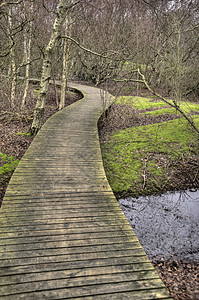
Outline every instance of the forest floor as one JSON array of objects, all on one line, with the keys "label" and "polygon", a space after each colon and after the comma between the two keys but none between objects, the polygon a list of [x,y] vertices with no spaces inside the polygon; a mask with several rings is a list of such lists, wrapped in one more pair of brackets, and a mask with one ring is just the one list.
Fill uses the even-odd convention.
[{"label": "forest floor", "polygon": [[[30,100],[24,111],[17,109],[8,112],[6,109],[6,103],[0,102],[0,153],[3,153],[4,157],[0,157],[0,205],[11,176],[12,172],[10,172],[9,168],[2,168],[8,163],[14,167],[15,167],[15,161],[20,160],[29,146],[33,138],[24,133],[28,132],[32,121],[34,105],[36,101],[34,97],[30,97],[31,101]],[[197,291],[199,264],[195,262],[190,262],[170,260],[168,261],[162,261],[154,262],[154,266],[167,287],[171,295],[175,300],[194,299],[198,299]],[[140,119],[127,120],[119,125],[120,118],[121,120],[121,115],[124,111],[124,107],[114,107],[112,111],[113,113],[115,109],[115,121],[108,122],[108,126],[101,123],[101,129],[100,138],[103,140],[113,131],[126,128],[125,122],[132,126],[137,126],[146,122],[146,118]],[[48,96],[43,123],[53,114],[58,111],[55,99],[55,93],[52,87]],[[74,102],[79,99],[79,96],[74,93],[67,93],[66,106]],[[155,122],[154,117],[153,116],[149,122]],[[187,183],[186,174],[184,172],[184,179]],[[32,88],[32,96],[34,91],[35,87]],[[165,116],[165,121],[169,119]],[[11,159],[8,157],[14,157]]]}]

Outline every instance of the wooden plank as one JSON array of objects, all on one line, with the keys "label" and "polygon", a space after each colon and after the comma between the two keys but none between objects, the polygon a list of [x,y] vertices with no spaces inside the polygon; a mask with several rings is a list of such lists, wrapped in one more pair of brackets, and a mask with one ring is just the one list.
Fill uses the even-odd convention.
[{"label": "wooden plank", "polygon": [[135,256],[128,257],[110,258],[96,259],[82,260],[57,262],[53,262],[51,263],[49,262],[41,264],[37,264],[22,266],[14,266],[4,267],[0,268],[0,276],[10,275],[23,274],[26,276],[26,274],[33,273],[45,272],[61,270],[72,270],[88,268],[101,267],[111,266],[115,266],[116,269],[121,267],[119,266],[121,265],[132,264],[140,264],[147,263],[149,262],[148,258],[144,255],[145,256],[139,256],[133,257]]},{"label": "wooden plank", "polygon": [[[77,287],[61,288],[57,289],[52,286],[47,286],[47,290],[34,292],[31,292],[31,298],[29,293],[17,294],[12,294],[18,297],[16,299],[25,299],[27,297],[30,299],[45,299],[43,298],[54,299],[66,299],[78,297],[90,296],[94,297],[97,295],[103,295],[107,293],[114,293],[132,291],[136,291],[139,296],[138,291],[145,291],[145,294],[149,290],[158,288],[158,296],[166,296],[165,290],[161,280],[159,279],[150,279],[146,280],[141,280],[125,282],[121,282],[117,283],[118,282],[104,284],[94,285],[96,284]],[[12,296],[2,296],[6,299],[11,299]]]},{"label": "wooden plank", "polygon": [[1,231],[0,235],[0,239],[7,239],[16,238],[14,239],[25,237],[29,238],[34,237],[48,236],[59,235],[67,235],[82,234],[87,234],[89,235],[93,233],[106,232],[108,231],[110,233],[118,232],[118,230],[123,230],[124,234],[129,232],[132,233],[131,229],[129,229],[129,226],[123,226],[122,228],[118,226],[101,227],[96,227],[92,226],[90,227],[86,227],[74,229],[72,228],[66,228],[60,229],[62,228],[57,228],[55,229],[51,228],[47,230],[40,230],[38,229],[34,231],[18,231],[15,233],[8,233],[8,232],[3,234]]},{"label": "wooden plank", "polygon": [[[109,211],[112,211],[113,209],[117,209],[119,208],[118,204],[113,202],[111,203],[102,202],[91,204],[93,203],[81,203],[83,202],[75,203],[73,201],[73,204],[66,203],[59,205],[59,203],[49,204],[43,203],[39,204],[37,203],[23,204],[25,203],[17,205],[18,204],[14,203],[16,205],[7,205],[5,210],[3,212],[7,214],[13,210],[14,210],[15,214],[17,211],[17,214],[21,212],[30,212],[32,211],[41,213],[47,211],[61,211],[66,210],[68,211],[73,210],[90,211],[97,210],[95,209],[104,211],[105,209]],[[3,218],[3,213],[2,216]]]},{"label": "wooden plank", "polygon": [[103,238],[93,239],[95,238],[84,240],[86,239],[75,240],[77,239],[69,240],[66,238],[61,239],[54,241],[44,241],[42,238],[42,241],[36,241],[35,243],[29,242],[31,243],[21,243],[9,244],[5,245],[5,244],[1,245],[0,250],[0,252],[14,252],[27,250],[48,249],[53,248],[80,247],[92,245],[92,246],[101,245],[111,245],[117,243],[121,243],[125,244],[130,242],[133,243],[137,241],[137,237],[129,239],[129,237],[121,236],[119,237],[114,237],[108,238],[104,240]]},{"label": "wooden plank", "polygon": [[39,218],[39,216],[33,219],[33,218],[18,217],[17,219],[15,218],[5,218],[0,220],[0,228],[7,228],[11,227],[12,228],[16,227],[20,227],[23,229],[24,226],[35,226],[39,225],[58,224],[64,224],[67,228],[70,224],[74,224],[75,222],[78,226],[78,224],[82,223],[86,224],[88,222],[96,224],[96,223],[101,222],[105,222],[103,223],[107,225],[110,224],[119,224],[119,222],[121,222],[121,226],[126,220],[127,219],[124,219],[123,215],[120,216],[115,219],[112,218],[112,214],[108,214],[108,215],[103,214],[103,215],[99,217],[100,216],[73,217],[69,218],[65,217],[61,218],[58,215],[58,217],[43,219]]},{"label": "wooden plank", "polygon": [[[170,298],[165,290],[161,289],[155,289],[154,287],[154,289],[139,291],[129,291],[113,293],[108,293],[100,295],[95,295],[94,297],[90,296],[85,296],[84,298],[78,297],[72,298],[75,300],[83,300],[81,299],[88,300],[94,300],[92,299],[99,300],[115,300],[122,299],[129,300],[136,299],[141,300],[160,299],[164,299],[171,300],[174,298]],[[63,298],[61,299],[65,299],[67,298]]]},{"label": "wooden plank", "polygon": [[26,283],[33,282],[50,280],[57,279],[66,279],[75,276],[75,278],[80,277],[94,276],[98,275],[98,276],[110,274],[110,275],[124,273],[133,272],[137,273],[138,272],[142,272],[146,273],[151,270],[154,274],[154,270],[152,264],[148,262],[145,263],[121,265],[117,266],[107,266],[87,268],[76,269],[74,274],[74,270],[70,270],[65,269],[63,270],[47,271],[39,273],[36,272],[32,273],[22,274],[16,274],[8,276],[0,276],[0,286],[9,286],[13,284]]},{"label": "wooden plank", "polygon": [[[12,293],[15,294],[23,293],[34,292],[51,289],[57,289],[69,287],[81,287],[90,286],[94,284],[96,285],[103,284],[119,283],[124,282],[129,282],[136,281],[139,277],[139,281],[146,280],[151,280],[158,279],[158,275],[151,271],[142,271],[138,272],[131,272],[111,274],[106,274],[91,276],[82,277],[82,276],[72,278],[68,277],[61,279],[60,277],[59,279],[47,280],[45,282],[37,280],[33,282],[27,283],[22,283],[12,284]],[[6,286],[2,286],[0,292],[0,296],[5,295],[10,295],[10,286],[8,285]]]},{"label": "wooden plank", "polygon": [[70,192],[66,190],[59,193],[53,191],[53,190],[47,193],[42,192],[38,191],[37,193],[28,194],[14,195],[16,196],[10,195],[9,194],[9,190],[7,190],[5,195],[4,199],[9,199],[11,200],[16,198],[18,199],[22,199],[25,197],[27,200],[27,197],[33,199],[40,199],[41,196],[45,197],[47,196],[48,198],[53,197],[59,199],[59,198],[68,197],[66,196],[70,197],[72,196],[77,198],[78,197],[88,197],[92,196],[97,197],[103,197],[101,198],[107,197],[107,194],[110,197],[114,197],[114,196],[111,190],[102,190],[104,191],[95,190],[89,191],[91,190],[84,191],[80,191]]},{"label": "wooden plank", "polygon": [[140,249],[142,250],[141,246],[139,242],[131,243],[133,242],[126,243],[120,242],[122,243],[111,244],[105,245],[107,244],[99,245],[86,246],[76,247],[71,247],[43,249],[37,249],[33,251],[31,250],[17,251],[17,249],[16,248],[14,252],[0,252],[0,257],[2,264],[4,260],[22,258],[40,257],[47,256],[57,255],[70,254],[94,253],[103,252],[110,252],[131,250]]},{"label": "wooden plank", "polygon": [[111,210],[105,209],[102,211],[98,211],[95,209],[90,209],[89,213],[88,210],[80,211],[79,211],[74,209],[74,210],[59,212],[47,212],[41,211],[40,211],[39,215],[38,213],[33,211],[29,212],[22,212],[18,214],[14,212],[6,212],[2,213],[0,219],[3,218],[1,219],[9,218],[11,221],[12,217],[13,219],[17,218],[17,220],[22,219],[20,218],[25,218],[29,219],[31,216],[32,220],[40,218],[42,219],[57,218],[68,218],[77,217],[75,218],[83,217],[85,218],[90,217],[109,216],[116,216],[116,211],[117,213],[117,217],[118,215],[122,217],[123,217],[123,213],[118,208],[118,212],[114,209]]},{"label": "wooden plank", "polygon": [[37,243],[41,242],[60,241],[65,240],[69,241],[78,240],[102,239],[117,238],[126,236],[125,237],[128,239],[133,240],[137,240],[134,233],[132,233],[132,230],[126,231],[118,231],[108,232],[110,231],[103,232],[99,232],[87,233],[81,232],[83,233],[78,233],[68,234],[66,229],[66,233],[60,233],[48,235],[40,236],[35,236],[31,237],[31,236],[12,238],[1,238],[0,243],[0,245],[13,245],[22,244]]},{"label": "wooden plank", "polygon": [[24,228],[20,226],[18,227],[9,227],[1,228],[0,233],[0,238],[4,236],[6,234],[7,239],[8,238],[14,236],[21,235],[25,236],[25,234],[32,235],[36,235],[38,231],[42,233],[46,232],[50,234],[50,232],[55,231],[59,231],[59,232],[64,229],[66,230],[67,228],[68,232],[76,232],[78,231],[79,233],[84,231],[87,232],[92,232],[98,229],[98,231],[103,231],[107,230],[107,226],[108,226],[108,230],[112,231],[117,230],[121,230],[129,229],[128,224],[123,223],[123,225],[121,221],[121,224],[115,223],[107,223],[100,221],[102,222],[98,222],[72,223],[68,223],[50,224],[40,224],[29,226],[26,225]]},{"label": "wooden plank", "polygon": [[135,258],[144,256],[146,254],[145,253],[140,246],[139,248],[135,249],[125,249],[114,251],[113,250],[109,251],[102,252],[76,253],[75,254],[67,251],[66,252],[65,254],[60,254],[55,253],[55,255],[41,256],[37,255],[35,251],[36,257],[20,258],[16,258],[16,257],[9,259],[8,258],[2,259],[1,257],[1,268],[5,267],[20,266],[27,265],[25,266],[36,264],[54,263],[57,262],[69,262],[79,260],[84,261],[82,260],[87,261],[99,259],[117,258],[124,257],[135,257]]}]

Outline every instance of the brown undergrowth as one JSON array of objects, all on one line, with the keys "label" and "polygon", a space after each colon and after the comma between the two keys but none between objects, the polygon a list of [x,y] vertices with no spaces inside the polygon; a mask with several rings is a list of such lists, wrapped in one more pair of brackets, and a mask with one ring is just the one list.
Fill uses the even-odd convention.
[{"label": "brown undergrowth", "polygon": [[165,284],[171,296],[175,300],[194,300],[199,299],[198,281],[199,279],[199,262],[185,262],[181,260],[180,261],[172,260],[167,261],[163,261],[155,262],[154,265],[160,277]]}]

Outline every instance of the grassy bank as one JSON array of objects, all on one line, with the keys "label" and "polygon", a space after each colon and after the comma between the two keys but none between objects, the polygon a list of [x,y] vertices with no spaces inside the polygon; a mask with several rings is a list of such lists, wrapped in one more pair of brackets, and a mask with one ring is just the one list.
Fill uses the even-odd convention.
[{"label": "grassy bank", "polygon": [[[140,195],[144,195],[162,192],[166,190],[171,190],[194,187],[198,186],[198,139],[196,135],[190,128],[186,120],[178,115],[174,109],[166,106],[164,102],[140,97],[119,97],[116,104],[122,107],[131,105],[136,111],[136,119],[142,118],[144,114],[145,119],[153,117],[152,121],[149,125],[136,126],[117,131],[111,134],[105,142],[101,144],[103,158],[105,170],[110,184],[116,195],[131,195],[136,197]],[[182,107],[187,113],[192,114],[192,117],[199,128],[199,115],[197,115],[199,109],[199,105],[194,103],[187,103],[183,102]],[[165,121],[156,123],[156,119],[161,120],[160,115],[167,115],[167,121],[163,118],[161,118]]]}]

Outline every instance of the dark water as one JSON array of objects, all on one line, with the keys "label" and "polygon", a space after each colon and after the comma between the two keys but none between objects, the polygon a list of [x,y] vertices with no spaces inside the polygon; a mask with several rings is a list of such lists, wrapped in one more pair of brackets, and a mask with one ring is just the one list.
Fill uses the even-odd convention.
[{"label": "dark water", "polygon": [[154,260],[157,260],[162,258],[166,259],[173,256],[178,259],[185,259],[191,261],[199,261],[199,190],[195,191],[187,191],[171,193],[167,193],[160,196],[154,196],[135,198],[120,199],[119,203],[144,249],[149,257]]}]

